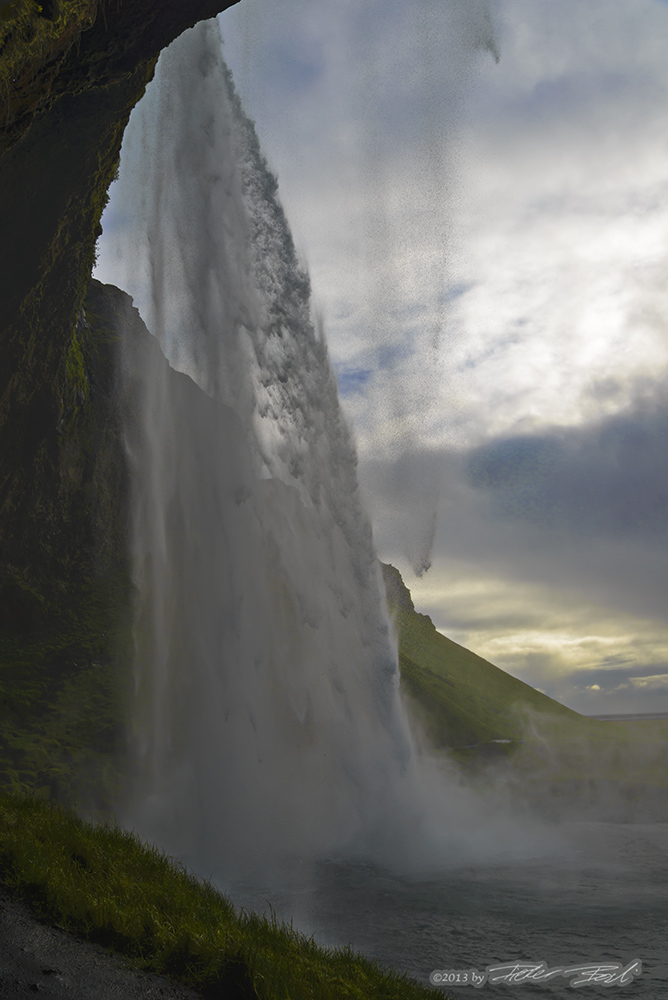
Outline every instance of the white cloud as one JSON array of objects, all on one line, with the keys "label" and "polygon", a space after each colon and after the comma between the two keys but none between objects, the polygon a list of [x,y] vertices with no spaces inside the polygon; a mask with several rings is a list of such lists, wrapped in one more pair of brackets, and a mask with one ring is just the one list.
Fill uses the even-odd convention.
[{"label": "white cloud", "polygon": [[[348,2],[341,8],[314,1],[281,5],[280,15],[265,8],[255,64],[263,77],[263,54],[279,48],[286,58],[316,64],[308,83],[274,59],[264,59],[271,117],[261,110],[260,83],[252,85],[262,137],[279,172],[288,212],[311,270],[316,299],[325,316],[333,359],[343,369],[381,369],[349,404],[362,445],[377,449],[387,428],[395,441],[403,398],[418,412],[423,441],[471,440],[489,431],[554,421],[572,423],[592,414],[591,383],[641,374],[668,365],[663,315],[668,305],[663,279],[668,249],[668,73],[664,47],[668,10],[656,0],[546,4],[525,0],[501,0],[492,7],[502,61],[474,51],[463,4],[422,4],[423,18],[407,12],[411,5]],[[426,369],[436,372],[441,389],[423,390]],[[223,18],[257,17],[258,2]],[[597,405],[605,411],[626,402],[623,393]],[[389,374],[381,348],[395,350]],[[388,419],[388,399],[396,406],[396,420]],[[476,6],[477,24],[483,24],[482,5]],[[453,285],[464,292],[447,301]]]}]

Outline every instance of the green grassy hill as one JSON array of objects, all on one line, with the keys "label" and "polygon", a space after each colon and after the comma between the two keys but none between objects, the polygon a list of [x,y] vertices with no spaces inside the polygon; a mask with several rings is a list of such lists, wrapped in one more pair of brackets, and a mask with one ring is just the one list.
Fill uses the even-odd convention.
[{"label": "green grassy hill", "polygon": [[417,732],[421,730],[432,750],[442,752],[463,767],[468,779],[483,785],[502,781],[509,794],[551,816],[586,815],[610,819],[668,820],[668,720],[610,722],[591,719],[572,711],[439,633],[429,618],[416,612],[409,592],[396,568],[382,565],[389,605],[398,636],[401,688]]},{"label": "green grassy hill", "polygon": [[389,565],[382,565],[388,601],[398,635],[402,689],[413,701],[429,738],[436,746],[465,748],[498,740],[520,740],[525,737],[527,714],[548,716],[565,723],[583,720],[581,716],[500,669],[437,631],[430,618],[415,611],[410,594],[397,570]]}]

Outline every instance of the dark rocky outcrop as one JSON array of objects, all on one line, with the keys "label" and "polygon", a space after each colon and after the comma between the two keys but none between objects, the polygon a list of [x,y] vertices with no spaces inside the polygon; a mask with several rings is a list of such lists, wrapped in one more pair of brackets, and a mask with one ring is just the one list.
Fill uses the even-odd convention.
[{"label": "dark rocky outcrop", "polygon": [[388,605],[392,610],[415,611],[414,605],[410,591],[404,582],[399,570],[390,564],[380,563],[386,592]]}]

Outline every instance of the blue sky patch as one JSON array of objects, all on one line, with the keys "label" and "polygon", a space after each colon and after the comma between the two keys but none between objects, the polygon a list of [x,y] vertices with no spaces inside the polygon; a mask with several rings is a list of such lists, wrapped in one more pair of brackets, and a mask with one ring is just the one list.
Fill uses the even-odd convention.
[{"label": "blue sky patch", "polygon": [[344,396],[361,392],[368,381],[372,373],[371,369],[353,369],[351,370],[337,370],[337,376],[339,395]]}]

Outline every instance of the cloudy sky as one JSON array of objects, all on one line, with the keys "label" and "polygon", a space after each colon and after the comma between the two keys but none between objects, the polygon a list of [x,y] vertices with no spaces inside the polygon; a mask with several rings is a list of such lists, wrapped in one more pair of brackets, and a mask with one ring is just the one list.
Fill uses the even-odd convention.
[{"label": "cloudy sky", "polygon": [[399,564],[419,606],[447,634],[567,704],[586,712],[668,711],[668,462],[668,5],[662,0],[376,0],[247,0],[221,17],[227,58],[274,172],[301,253],[311,273],[316,308],[324,320],[344,406],[356,431],[362,475],[380,555]]}]

